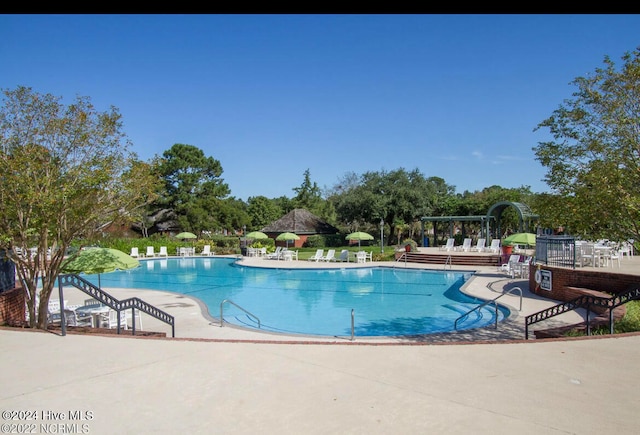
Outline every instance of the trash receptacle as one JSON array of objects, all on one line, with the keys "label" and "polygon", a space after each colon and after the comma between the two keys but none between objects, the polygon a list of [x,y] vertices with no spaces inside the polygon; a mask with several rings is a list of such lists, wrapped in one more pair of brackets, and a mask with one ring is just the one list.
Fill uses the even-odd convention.
[{"label": "trash receptacle", "polygon": [[425,247],[429,247],[429,239],[428,237],[424,237],[423,240],[423,246]]}]

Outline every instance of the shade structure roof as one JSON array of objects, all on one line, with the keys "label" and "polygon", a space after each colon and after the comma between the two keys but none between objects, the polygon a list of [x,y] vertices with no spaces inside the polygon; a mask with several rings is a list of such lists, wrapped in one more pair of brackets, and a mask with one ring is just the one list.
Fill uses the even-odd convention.
[{"label": "shade structure roof", "polygon": [[290,232],[299,235],[326,234],[337,234],[339,230],[308,211],[304,209],[295,209],[260,230],[267,233],[277,233]]}]

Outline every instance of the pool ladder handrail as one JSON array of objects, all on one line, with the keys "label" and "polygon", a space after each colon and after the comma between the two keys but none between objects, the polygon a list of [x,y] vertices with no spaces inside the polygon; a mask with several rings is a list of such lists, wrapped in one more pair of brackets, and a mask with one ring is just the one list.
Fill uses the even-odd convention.
[{"label": "pool ladder handrail", "polygon": [[446,269],[447,264],[449,264],[449,268],[451,271],[452,267],[452,258],[451,254],[449,254],[446,259],[444,265],[443,270],[447,270]]},{"label": "pool ladder handrail", "polygon": [[256,320],[257,320],[259,330],[261,327],[261,322],[259,318],[255,315],[251,313],[247,310],[232,301],[228,299],[224,299],[220,304],[220,327],[223,327],[224,323],[223,314],[223,306],[226,302],[233,305],[244,312],[251,317],[252,317]]},{"label": "pool ladder handrail", "polygon": [[470,310],[466,313],[460,316],[455,320],[454,325],[454,329],[457,330],[457,325],[458,321],[466,317],[473,312],[482,308],[490,304],[494,304],[495,308],[495,329],[498,329],[498,308],[499,306],[496,301],[500,298],[511,293],[512,292],[518,289],[520,296],[520,306],[519,311],[523,310],[522,309],[522,303],[523,295],[521,287],[514,287],[496,297],[496,298],[486,301]]}]

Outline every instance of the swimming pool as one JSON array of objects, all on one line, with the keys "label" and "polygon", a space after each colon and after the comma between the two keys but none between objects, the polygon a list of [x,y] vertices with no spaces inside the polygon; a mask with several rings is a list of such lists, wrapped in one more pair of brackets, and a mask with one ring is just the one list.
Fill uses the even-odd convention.
[{"label": "swimming pool", "polygon": [[[306,269],[245,267],[237,264],[234,258],[190,258],[152,259],[141,261],[141,267],[127,271],[118,271],[101,275],[101,287],[114,287],[159,290],[180,293],[200,299],[207,307],[213,317],[219,317],[221,301],[232,301],[223,305],[225,322],[242,327],[258,329],[257,317],[260,322],[260,330],[279,333],[330,336],[351,336],[352,314],[355,336],[365,337],[418,335],[452,331],[457,318],[483,301],[459,292],[461,287],[471,276],[470,272],[419,270],[388,267]],[[458,322],[458,330],[482,327],[495,323],[495,307],[489,306]],[[499,321],[509,316],[509,310],[502,308],[498,311]],[[86,279],[97,283],[97,275],[87,275]],[[239,306],[256,317],[250,316],[234,305]]]}]

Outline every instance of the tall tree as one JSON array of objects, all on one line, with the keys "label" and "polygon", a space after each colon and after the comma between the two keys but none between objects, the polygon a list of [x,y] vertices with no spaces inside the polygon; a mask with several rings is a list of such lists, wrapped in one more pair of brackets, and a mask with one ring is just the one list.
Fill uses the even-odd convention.
[{"label": "tall tree", "polygon": [[[586,77],[578,77],[571,83],[578,88],[551,116],[540,123],[535,129],[548,128],[554,140],[539,143],[534,149],[538,160],[547,168],[546,182],[557,194],[572,199],[568,204],[579,218],[571,229],[573,233],[592,238],[640,239],[640,48],[622,56],[623,65],[618,69],[608,55],[604,59],[604,67],[596,69],[594,73]],[[556,204],[552,203],[554,210],[558,211]]]},{"label": "tall tree", "polygon": [[308,168],[304,173],[304,178],[302,184],[298,187],[292,190],[297,194],[292,200],[296,208],[303,208],[318,216],[322,210],[322,206],[323,200],[321,195],[321,191],[316,182],[311,181],[310,171]]},{"label": "tall tree", "polygon": [[258,230],[264,227],[283,216],[285,214],[279,206],[273,201],[264,196],[248,197],[248,207],[247,211],[250,217],[250,223],[248,227],[248,231]]},{"label": "tall tree", "polygon": [[158,169],[165,182],[165,188],[166,194],[158,204],[171,209],[181,229],[199,233],[204,230],[210,230],[216,224],[211,221],[211,217],[216,215],[219,205],[218,201],[229,195],[230,191],[228,185],[220,178],[223,172],[220,162],[212,157],[206,157],[201,149],[191,145],[177,143],[164,153]]},{"label": "tall tree", "polygon": [[405,224],[410,228],[424,215],[432,215],[445,207],[447,202],[446,198],[453,192],[453,188],[437,177],[427,178],[418,170],[406,171],[403,167],[389,172],[367,172],[360,177],[359,183],[355,183],[349,176],[349,182],[334,188],[334,194],[330,197],[340,218],[352,230],[361,229],[373,231],[378,228],[381,218],[390,228],[389,234],[399,234],[394,227],[396,223]]},{"label": "tall tree", "polygon": [[[3,98],[0,110],[0,172],[2,179],[0,187],[0,248],[7,250],[8,256],[15,264],[19,280],[25,286],[29,296],[27,303],[30,327],[47,328],[48,301],[60,271],[63,259],[72,241],[79,237],[91,237],[105,224],[129,218],[130,212],[145,203],[152,195],[153,178],[128,149],[130,144],[121,130],[121,115],[113,106],[108,112],[98,112],[87,97],[78,97],[68,106],[62,104],[61,99],[50,94],[39,94],[26,87],[19,87],[14,90],[3,90]],[[29,254],[31,247],[36,247],[34,254]],[[39,305],[34,304],[39,296]],[[42,285],[38,292],[39,280]]]}]

